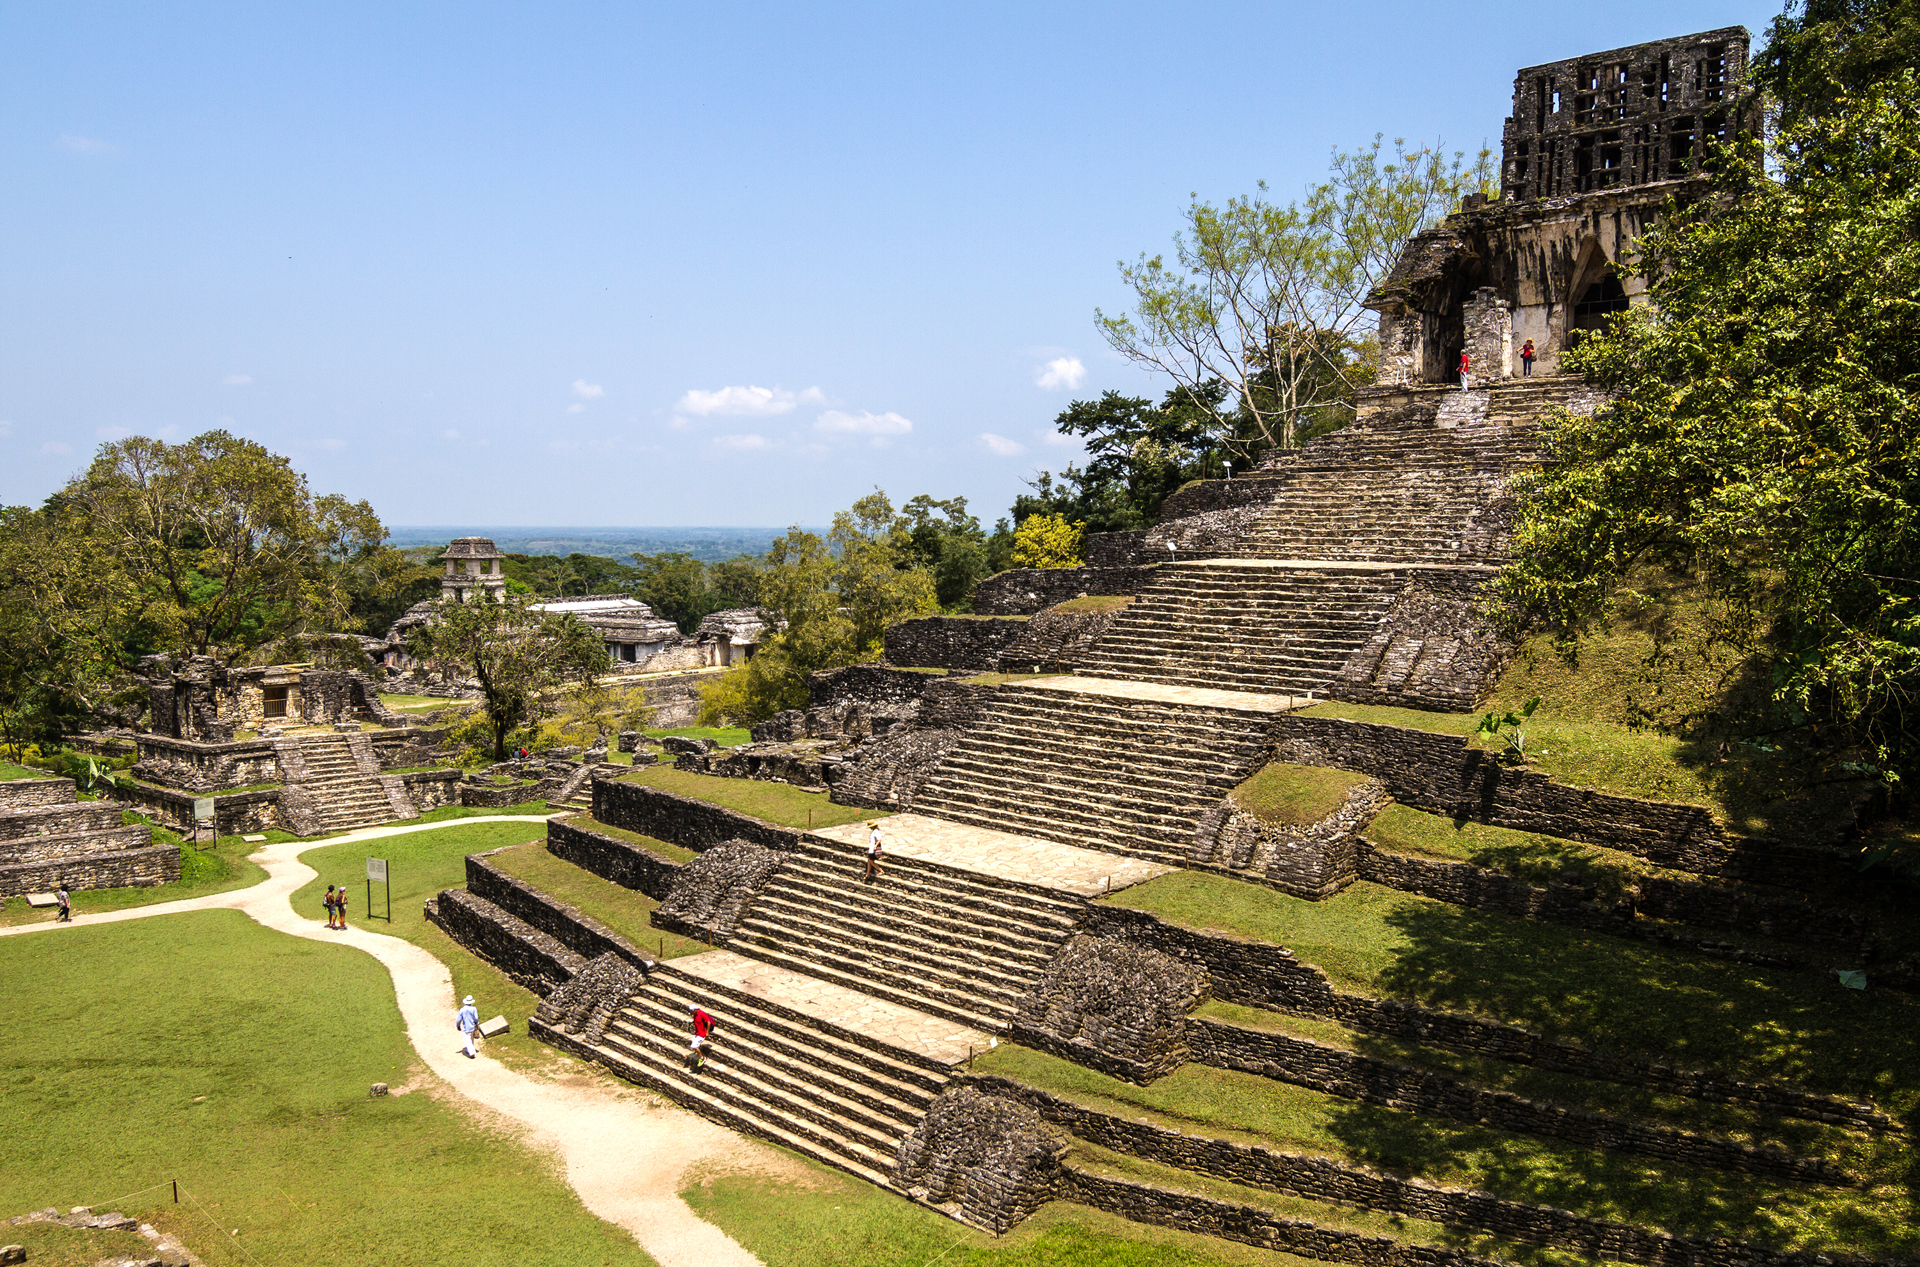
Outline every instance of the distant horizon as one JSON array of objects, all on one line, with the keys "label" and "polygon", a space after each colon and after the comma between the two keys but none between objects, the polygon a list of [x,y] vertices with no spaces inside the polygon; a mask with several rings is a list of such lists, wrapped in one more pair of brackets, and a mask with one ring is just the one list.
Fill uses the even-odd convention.
[{"label": "distant horizon", "polygon": [[[437,525],[387,525],[388,545],[403,549],[440,546],[457,537],[485,537],[506,554],[563,555],[574,553],[617,559],[630,554],[684,553],[708,563],[741,556],[764,554],[774,540],[789,530],[785,527],[759,526],[679,526],[645,525],[626,526],[441,524]],[[825,526],[802,526],[804,531],[826,532]]]}]

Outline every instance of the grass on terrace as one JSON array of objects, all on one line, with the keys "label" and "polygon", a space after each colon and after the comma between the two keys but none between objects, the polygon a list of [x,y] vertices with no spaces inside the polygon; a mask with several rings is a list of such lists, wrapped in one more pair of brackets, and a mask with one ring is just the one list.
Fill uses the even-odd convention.
[{"label": "grass on terrace", "polygon": [[[249,886],[267,878],[264,870],[246,858],[261,845],[234,835],[220,837],[206,848],[183,847],[180,880],[163,885],[70,891],[75,914],[91,914],[201,897]],[[24,897],[0,899],[0,927],[54,921],[52,909],[36,910],[28,906]],[[180,836],[164,829],[154,830],[153,843],[179,845]],[[278,831],[266,833],[269,843],[297,838]],[[148,821],[136,814],[126,811],[122,817],[130,823]]]},{"label": "grass on terrace", "polygon": [[8,781],[20,779],[34,779],[52,777],[48,771],[30,768],[6,762],[0,761],[0,781]]},{"label": "grass on terrace", "polygon": [[1367,777],[1336,769],[1293,765],[1274,761],[1235,788],[1230,797],[1234,804],[1263,821],[1285,826],[1306,826],[1320,821],[1337,810],[1351,790],[1370,781]]},{"label": "grass on terrace", "polygon": [[[0,1055],[0,1131],[9,1143],[0,1176],[0,1211],[88,1205],[117,1209],[177,1234],[210,1267],[297,1263],[468,1264],[478,1267],[642,1267],[652,1262],[628,1235],[590,1215],[556,1172],[553,1162],[428,1091],[371,1099],[371,1082],[406,1088],[416,1067],[385,967],[357,950],[274,933],[233,911],[212,911],[0,939],[0,1012],[15,1019]],[[87,1240],[90,1264],[119,1247],[110,1237]],[[172,1205],[169,1181],[177,1178],[196,1204]],[[0,1238],[25,1242],[24,1226]]]},{"label": "grass on terrace", "polygon": [[1898,1117],[1920,1106],[1920,999],[1894,991],[1845,989],[1829,974],[1754,967],[1698,954],[1460,907],[1362,882],[1318,903],[1213,875],[1184,871],[1152,880],[1105,899],[1117,905],[1150,911],[1170,922],[1285,945],[1303,962],[1320,966],[1339,989],[1515,1023],[1559,1038],[1642,1055],[1737,1078],[1785,1081],[1836,1094],[1871,1097]]},{"label": "grass on terrace", "polygon": [[1662,873],[1661,869],[1631,854],[1549,836],[1452,819],[1394,804],[1381,811],[1365,829],[1364,836],[1382,850],[1451,862],[1463,862],[1504,873],[1531,884],[1545,885],[1556,881],[1595,886],[1602,901],[1618,898],[1641,876]]},{"label": "grass on terrace", "polygon": [[[414,942],[449,966],[456,998],[473,993],[483,1018],[503,1013],[513,1026],[509,1034],[488,1041],[488,1054],[522,1070],[549,1068],[561,1055],[527,1035],[526,1023],[540,999],[461,946],[424,918],[423,903],[446,888],[465,888],[465,855],[544,837],[543,823],[479,823],[310,849],[301,858],[319,874],[289,898],[294,912],[324,926],[323,898],[328,883],[346,885],[349,923]],[[365,859],[370,856],[387,858],[392,886],[392,924],[386,922],[386,897],[379,885],[373,886],[373,919],[368,919]],[[449,1016],[447,1034],[457,1043]]]},{"label": "grass on terrace", "polygon": [[8,1243],[21,1245],[27,1252],[27,1261],[34,1267],[96,1267],[100,1262],[120,1260],[149,1261],[153,1258],[152,1245],[136,1231],[69,1229],[53,1223],[35,1223],[8,1227],[0,1236]]},{"label": "grass on terrace", "polygon": [[1135,596],[1121,596],[1098,595],[1078,597],[1055,605],[1049,610],[1059,612],[1081,614],[1103,614],[1122,610],[1133,601]]},{"label": "grass on terrace", "polygon": [[823,792],[808,792],[788,784],[717,776],[679,770],[665,764],[637,768],[619,777],[619,781],[643,784],[748,814],[779,825],[802,828],[835,826],[885,817],[881,812],[831,803]]},{"label": "grass on terrace", "polygon": [[542,841],[531,841],[491,853],[487,860],[498,869],[521,880],[550,897],[574,907],[627,939],[645,954],[669,959],[712,949],[708,944],[653,928],[648,919],[659,903],[645,894],[625,888],[551,854]]},{"label": "grass on terrace", "polygon": [[1190,1064],[1144,1088],[1031,1049],[1004,1044],[974,1061],[975,1072],[1008,1077],[1121,1119],[1146,1121],[1201,1137],[1326,1156],[1387,1172],[1480,1189],[1511,1200],[1552,1205],[1594,1217],[1701,1235],[1726,1235],[1770,1244],[1908,1254],[1920,1249],[1913,1197],[1902,1180],[1914,1157],[1905,1140],[1856,1140],[1850,1162],[1873,1165],[1883,1181],[1870,1191],[1791,1184],[1626,1154],[1345,1100],[1251,1074]]},{"label": "grass on terrace", "polygon": [[641,733],[656,740],[664,737],[673,736],[702,739],[713,739],[720,747],[735,747],[751,742],[750,729],[745,727],[710,727],[691,726],[660,730],[650,729]]}]

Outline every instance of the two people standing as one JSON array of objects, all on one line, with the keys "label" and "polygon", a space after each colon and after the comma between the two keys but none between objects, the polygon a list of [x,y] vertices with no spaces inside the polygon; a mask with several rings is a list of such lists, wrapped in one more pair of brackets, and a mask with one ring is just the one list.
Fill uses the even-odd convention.
[{"label": "two people standing", "polygon": [[346,920],[347,899],[345,887],[329,885],[324,903],[328,916],[328,925],[329,929],[344,930],[348,927]]}]

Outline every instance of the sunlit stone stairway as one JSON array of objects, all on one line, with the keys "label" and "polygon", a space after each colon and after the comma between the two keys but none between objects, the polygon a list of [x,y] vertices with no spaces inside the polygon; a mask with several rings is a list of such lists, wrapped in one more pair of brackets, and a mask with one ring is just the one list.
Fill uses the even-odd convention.
[{"label": "sunlit stone stairway", "polygon": [[304,771],[297,784],[306,793],[324,831],[344,830],[382,823],[393,819],[418,817],[418,812],[402,792],[405,803],[396,807],[385,783],[365,768],[372,763],[357,756],[347,735],[303,736],[299,741],[299,755]]},{"label": "sunlit stone stairway", "polygon": [[1143,689],[1140,697],[1066,689],[1014,686],[1000,691],[914,799],[916,813],[1180,866],[1202,815],[1261,764],[1274,714],[1271,708],[1202,705],[1165,698],[1178,692]]}]

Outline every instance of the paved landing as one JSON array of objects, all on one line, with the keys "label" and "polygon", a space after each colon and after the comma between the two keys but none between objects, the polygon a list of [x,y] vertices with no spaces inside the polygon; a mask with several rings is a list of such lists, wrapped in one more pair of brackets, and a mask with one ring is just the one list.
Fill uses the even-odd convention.
[{"label": "paved landing", "polygon": [[1349,572],[1496,572],[1497,568],[1486,563],[1465,564],[1419,561],[1386,562],[1318,559],[1279,559],[1260,557],[1221,557],[1186,561],[1216,566],[1255,569]]},{"label": "paved landing", "polygon": [[1008,688],[1050,690],[1099,696],[1143,700],[1171,704],[1270,713],[1284,713],[1316,703],[1311,693],[1296,695],[1241,692],[1139,681],[1076,676],[1056,676],[1007,683]]},{"label": "paved landing", "polygon": [[[965,1061],[973,1050],[986,1050],[994,1041],[987,1033],[786,969],[726,951],[717,950],[671,960],[673,968],[768,1001],[788,1009],[884,1043],[954,1065]],[[709,1008],[724,1025],[726,999],[716,999]]]},{"label": "paved landing", "polygon": [[[1132,886],[1177,869],[1159,863],[908,813],[884,819],[881,828],[884,852],[939,864],[979,874],[1050,888],[1079,897],[1091,897]],[[865,849],[866,828],[863,822],[813,831],[815,835]]]}]

